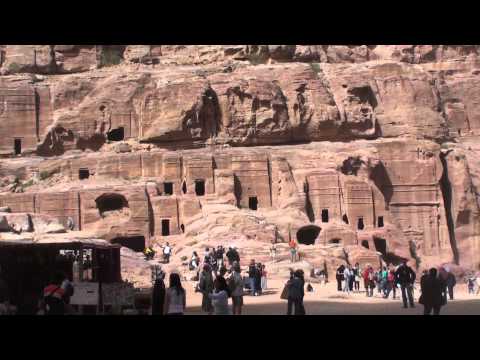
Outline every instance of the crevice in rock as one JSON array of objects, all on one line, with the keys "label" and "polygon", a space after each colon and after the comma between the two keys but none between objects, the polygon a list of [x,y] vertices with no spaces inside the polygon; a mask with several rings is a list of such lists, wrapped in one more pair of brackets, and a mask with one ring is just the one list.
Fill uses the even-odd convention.
[{"label": "crevice in rock", "polygon": [[315,222],[315,215],[314,213],[312,204],[310,200],[309,191],[309,185],[307,181],[304,184],[305,201],[305,205],[306,213],[308,217],[310,222]]},{"label": "crevice in rock", "polygon": [[452,186],[448,174],[448,166],[447,162],[446,157],[451,150],[445,153],[440,153],[439,156],[442,164],[443,170],[442,176],[440,180],[440,186],[444,203],[447,225],[449,234],[449,238],[454,258],[454,263],[458,265],[459,263],[459,252],[457,246],[455,234],[454,224],[452,212]]}]

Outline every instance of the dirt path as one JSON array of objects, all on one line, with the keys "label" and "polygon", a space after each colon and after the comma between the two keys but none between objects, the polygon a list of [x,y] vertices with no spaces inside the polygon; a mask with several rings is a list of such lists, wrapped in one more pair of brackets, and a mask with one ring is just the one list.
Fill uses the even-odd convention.
[{"label": "dirt path", "polygon": [[[314,293],[306,293],[304,301],[307,314],[318,315],[421,315],[423,311],[423,306],[418,304],[413,308],[404,309],[400,298],[401,292],[397,291],[397,297],[394,301],[391,294],[389,299],[384,299],[375,291],[373,298],[367,298],[364,292],[347,294],[337,292],[335,283],[328,283],[327,285],[313,284]],[[248,295],[244,296],[244,315],[281,315],[286,314],[287,302],[280,299],[280,293],[283,287],[284,281],[280,280],[269,280],[267,292],[261,296],[253,297]],[[468,295],[465,284],[456,287],[455,299],[442,308],[442,314],[449,315],[480,315],[480,296]],[[187,290],[187,309],[186,314],[195,315],[202,315],[201,306],[201,294],[193,292],[194,282],[185,282],[185,286]],[[414,291],[415,303],[419,296],[419,291]]]}]

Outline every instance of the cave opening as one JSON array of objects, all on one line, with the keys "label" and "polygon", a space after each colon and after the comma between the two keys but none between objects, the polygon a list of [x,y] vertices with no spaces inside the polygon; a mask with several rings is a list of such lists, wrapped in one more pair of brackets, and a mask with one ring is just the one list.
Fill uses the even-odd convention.
[{"label": "cave opening", "polygon": [[14,140],[14,151],[15,155],[20,155],[22,152],[22,143],[21,139],[17,138],[15,139]]},{"label": "cave opening", "polygon": [[124,139],[124,127],[118,127],[120,128],[113,129],[107,133],[107,139],[110,141],[123,141]]},{"label": "cave opening", "polygon": [[104,217],[108,212],[120,210],[124,208],[128,208],[128,202],[124,196],[120,194],[115,194],[106,194],[102,195],[95,200],[98,209],[101,216]]},{"label": "cave opening", "polygon": [[309,225],[303,227],[298,230],[296,235],[297,239],[297,242],[300,244],[309,245],[313,245],[315,242],[320,233],[321,229],[320,227],[313,225]]},{"label": "cave opening", "polygon": [[184,224],[181,224],[180,228],[181,228],[182,233],[185,233],[185,228]]},{"label": "cave opening", "polygon": [[162,219],[161,223],[162,229],[162,236],[169,236],[170,234],[170,220],[168,219]]},{"label": "cave opening", "polygon": [[111,240],[111,243],[118,244],[119,244],[123,247],[126,247],[136,252],[143,252],[146,246],[145,240],[145,236],[131,236],[129,237],[118,237]]},{"label": "cave opening", "polygon": [[88,179],[90,175],[89,169],[83,168],[81,169],[79,169],[79,180],[81,180]]},{"label": "cave opening", "polygon": [[182,184],[182,190],[183,194],[186,194],[187,192],[187,187],[185,179]]},{"label": "cave opening", "polygon": [[368,240],[364,240],[361,242],[361,246],[367,249],[369,249],[369,245]]},{"label": "cave opening", "polygon": [[342,239],[336,238],[329,240],[329,242],[327,243],[332,244],[340,244],[341,240]]},{"label": "cave opening", "polygon": [[342,218],[342,219],[345,224],[349,224],[349,222],[348,217],[345,213]]},{"label": "cave opening", "polygon": [[387,253],[387,249],[386,240],[382,238],[380,238],[374,237],[373,241],[374,241],[375,250],[381,253],[383,257],[385,257]]},{"label": "cave opening", "polygon": [[322,209],[321,218],[323,223],[328,223],[329,219],[329,214],[328,209]]},{"label": "cave opening", "polygon": [[359,217],[358,219],[357,226],[358,230],[363,230],[365,226],[364,227],[364,222],[363,217]]},{"label": "cave opening", "polygon": [[253,197],[249,197],[249,208],[252,210],[257,210],[258,208],[258,200],[256,196],[251,196]]},{"label": "cave opening", "polygon": [[384,227],[384,220],[383,216],[378,216],[377,223],[377,225],[379,228]]},{"label": "cave opening", "polygon": [[201,179],[197,179],[199,180],[195,180],[195,192],[197,196],[204,196],[205,194],[205,181]]},{"label": "cave opening", "polygon": [[171,182],[164,182],[164,194],[167,195],[173,195],[173,183]]}]

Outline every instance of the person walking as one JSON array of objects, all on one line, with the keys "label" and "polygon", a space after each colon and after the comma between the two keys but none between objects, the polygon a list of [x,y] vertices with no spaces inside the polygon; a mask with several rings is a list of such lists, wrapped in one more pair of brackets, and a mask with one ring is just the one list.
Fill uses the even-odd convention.
[{"label": "person walking", "polygon": [[437,276],[437,269],[431,268],[429,271],[428,275],[423,275],[420,282],[421,284],[421,295],[419,301],[424,307],[424,315],[429,315],[433,311],[433,315],[439,315],[442,304],[444,303],[442,293],[442,282]]},{"label": "person walking", "polygon": [[291,256],[291,263],[292,263],[296,262],[297,252],[297,244],[293,238],[289,243],[290,252]]},{"label": "person walking", "polygon": [[270,249],[270,253],[271,261],[274,262],[275,262],[277,251],[275,243],[273,243]]},{"label": "person walking", "polygon": [[232,267],[235,260],[235,254],[232,247],[229,247],[228,252],[227,250],[226,255],[229,267]]},{"label": "person walking", "polygon": [[152,315],[163,315],[165,301],[166,291],[164,281],[164,277],[162,276],[157,276],[157,277],[154,284],[152,294]]},{"label": "person walking", "polygon": [[200,264],[200,258],[197,253],[196,251],[193,251],[191,259],[189,268],[190,270],[194,270],[198,269],[198,268]]},{"label": "person walking", "polygon": [[199,277],[198,291],[202,293],[202,310],[210,315],[213,313],[213,306],[209,294],[212,293],[214,286],[213,281],[212,270],[209,264],[207,263],[203,265],[203,269]]},{"label": "person walking", "polygon": [[225,251],[223,247],[224,246],[219,245],[216,250],[215,255],[217,263],[217,265],[219,269],[223,267],[224,263],[224,255]]},{"label": "person walking", "polygon": [[64,293],[63,299],[65,303],[65,313],[71,313],[74,311],[73,310],[70,305],[70,300],[71,298],[74,294],[74,286],[72,282],[64,272],[63,274],[64,280],[62,281],[61,288],[63,289]]},{"label": "person walking", "polygon": [[302,270],[296,270],[293,275],[293,278],[289,280],[287,284],[288,290],[288,294],[287,315],[292,315],[292,307],[293,309],[293,315],[305,315],[305,311],[303,303],[304,293],[304,276]]},{"label": "person walking", "polygon": [[401,288],[402,298],[404,308],[408,308],[407,301],[408,296],[408,302],[411,308],[415,307],[414,306],[413,291],[413,287],[416,277],[416,275],[412,268],[407,265],[407,261],[403,261],[403,262],[398,268],[395,273],[396,281],[400,284]]},{"label": "person walking", "polygon": [[43,293],[43,301],[44,305],[45,315],[65,315],[65,303],[64,298],[65,292],[62,288],[61,285],[64,279],[63,274],[59,273],[54,276],[54,277],[51,283],[44,288]]},{"label": "person walking", "polygon": [[448,291],[449,299],[450,300],[454,300],[454,288],[456,284],[456,278],[454,274],[447,268],[446,270],[447,272],[446,283]]},{"label": "person walking", "polygon": [[257,263],[256,265],[255,282],[255,288],[257,292],[258,296],[262,295],[262,265],[261,263]]},{"label": "person walking", "polygon": [[164,313],[167,315],[183,315],[186,307],[186,294],[185,290],[182,286],[179,274],[175,273],[171,273],[169,279],[169,287],[166,291],[165,301],[164,308]]},{"label": "person walking", "polygon": [[256,279],[258,270],[254,259],[252,259],[249,266],[248,273],[249,277],[249,281],[251,292],[250,292],[252,296],[256,296],[257,292],[256,283]]},{"label": "person walking", "polygon": [[354,269],[353,268],[354,278],[354,290],[358,292],[360,292],[360,285],[361,275],[361,271],[359,263],[356,263]]},{"label": "person walking", "polygon": [[446,270],[442,265],[438,270],[438,277],[442,286],[442,294],[443,302],[446,303],[447,303],[448,299],[447,280],[448,274]]},{"label": "person walking", "polygon": [[244,286],[243,281],[241,274],[241,269],[239,263],[235,262],[232,265],[233,270],[228,282],[229,287],[231,290],[233,315],[241,315],[242,311],[243,301],[243,290]]},{"label": "person walking", "polygon": [[227,284],[225,278],[219,275],[214,282],[214,289],[213,293],[210,293],[209,296],[212,301],[213,306],[215,315],[230,315],[228,304],[228,297],[229,297]]},{"label": "person walking", "polygon": [[261,267],[261,287],[262,291],[265,291],[267,288],[267,274],[266,267],[267,266],[263,265]]},{"label": "person walking", "polygon": [[366,296],[368,297],[372,297],[373,295],[373,290],[375,286],[374,279],[375,276],[374,271],[371,265],[367,265],[367,266],[363,273],[364,285],[366,292]]},{"label": "person walking", "polygon": [[344,269],[343,275],[344,279],[344,284],[343,291],[349,293],[350,291],[349,283],[352,275],[351,274],[351,270],[350,265],[346,265],[348,266]]},{"label": "person walking", "polygon": [[395,275],[395,271],[392,269],[391,268],[388,272],[387,277],[387,286],[386,284],[387,290],[385,294],[385,298],[388,298],[391,292],[393,291],[393,299],[397,298],[396,297],[396,290]]},{"label": "person walking", "polygon": [[344,279],[344,275],[345,267],[343,264],[339,266],[336,271],[337,289],[338,291],[342,291],[342,282]]},{"label": "person walking", "polygon": [[467,281],[468,293],[470,294],[474,294],[475,291],[474,291],[476,279],[472,276],[473,277],[469,277]]},{"label": "person walking", "polygon": [[164,262],[168,264],[170,260],[171,252],[172,250],[169,244],[169,242],[167,242],[165,246],[163,248],[163,254]]}]

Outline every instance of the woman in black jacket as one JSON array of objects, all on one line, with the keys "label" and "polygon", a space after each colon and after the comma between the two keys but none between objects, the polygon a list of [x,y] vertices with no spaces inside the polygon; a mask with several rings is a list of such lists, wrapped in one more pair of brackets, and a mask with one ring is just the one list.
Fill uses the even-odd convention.
[{"label": "woman in black jacket", "polygon": [[336,274],[337,285],[337,289],[338,291],[342,291],[343,290],[342,286],[342,282],[344,279],[344,273],[345,267],[344,265],[340,265],[337,269]]},{"label": "woman in black jacket", "polygon": [[163,311],[165,299],[166,290],[165,289],[165,285],[163,279],[164,278],[158,277],[155,282],[152,295],[152,315],[163,315]]}]

